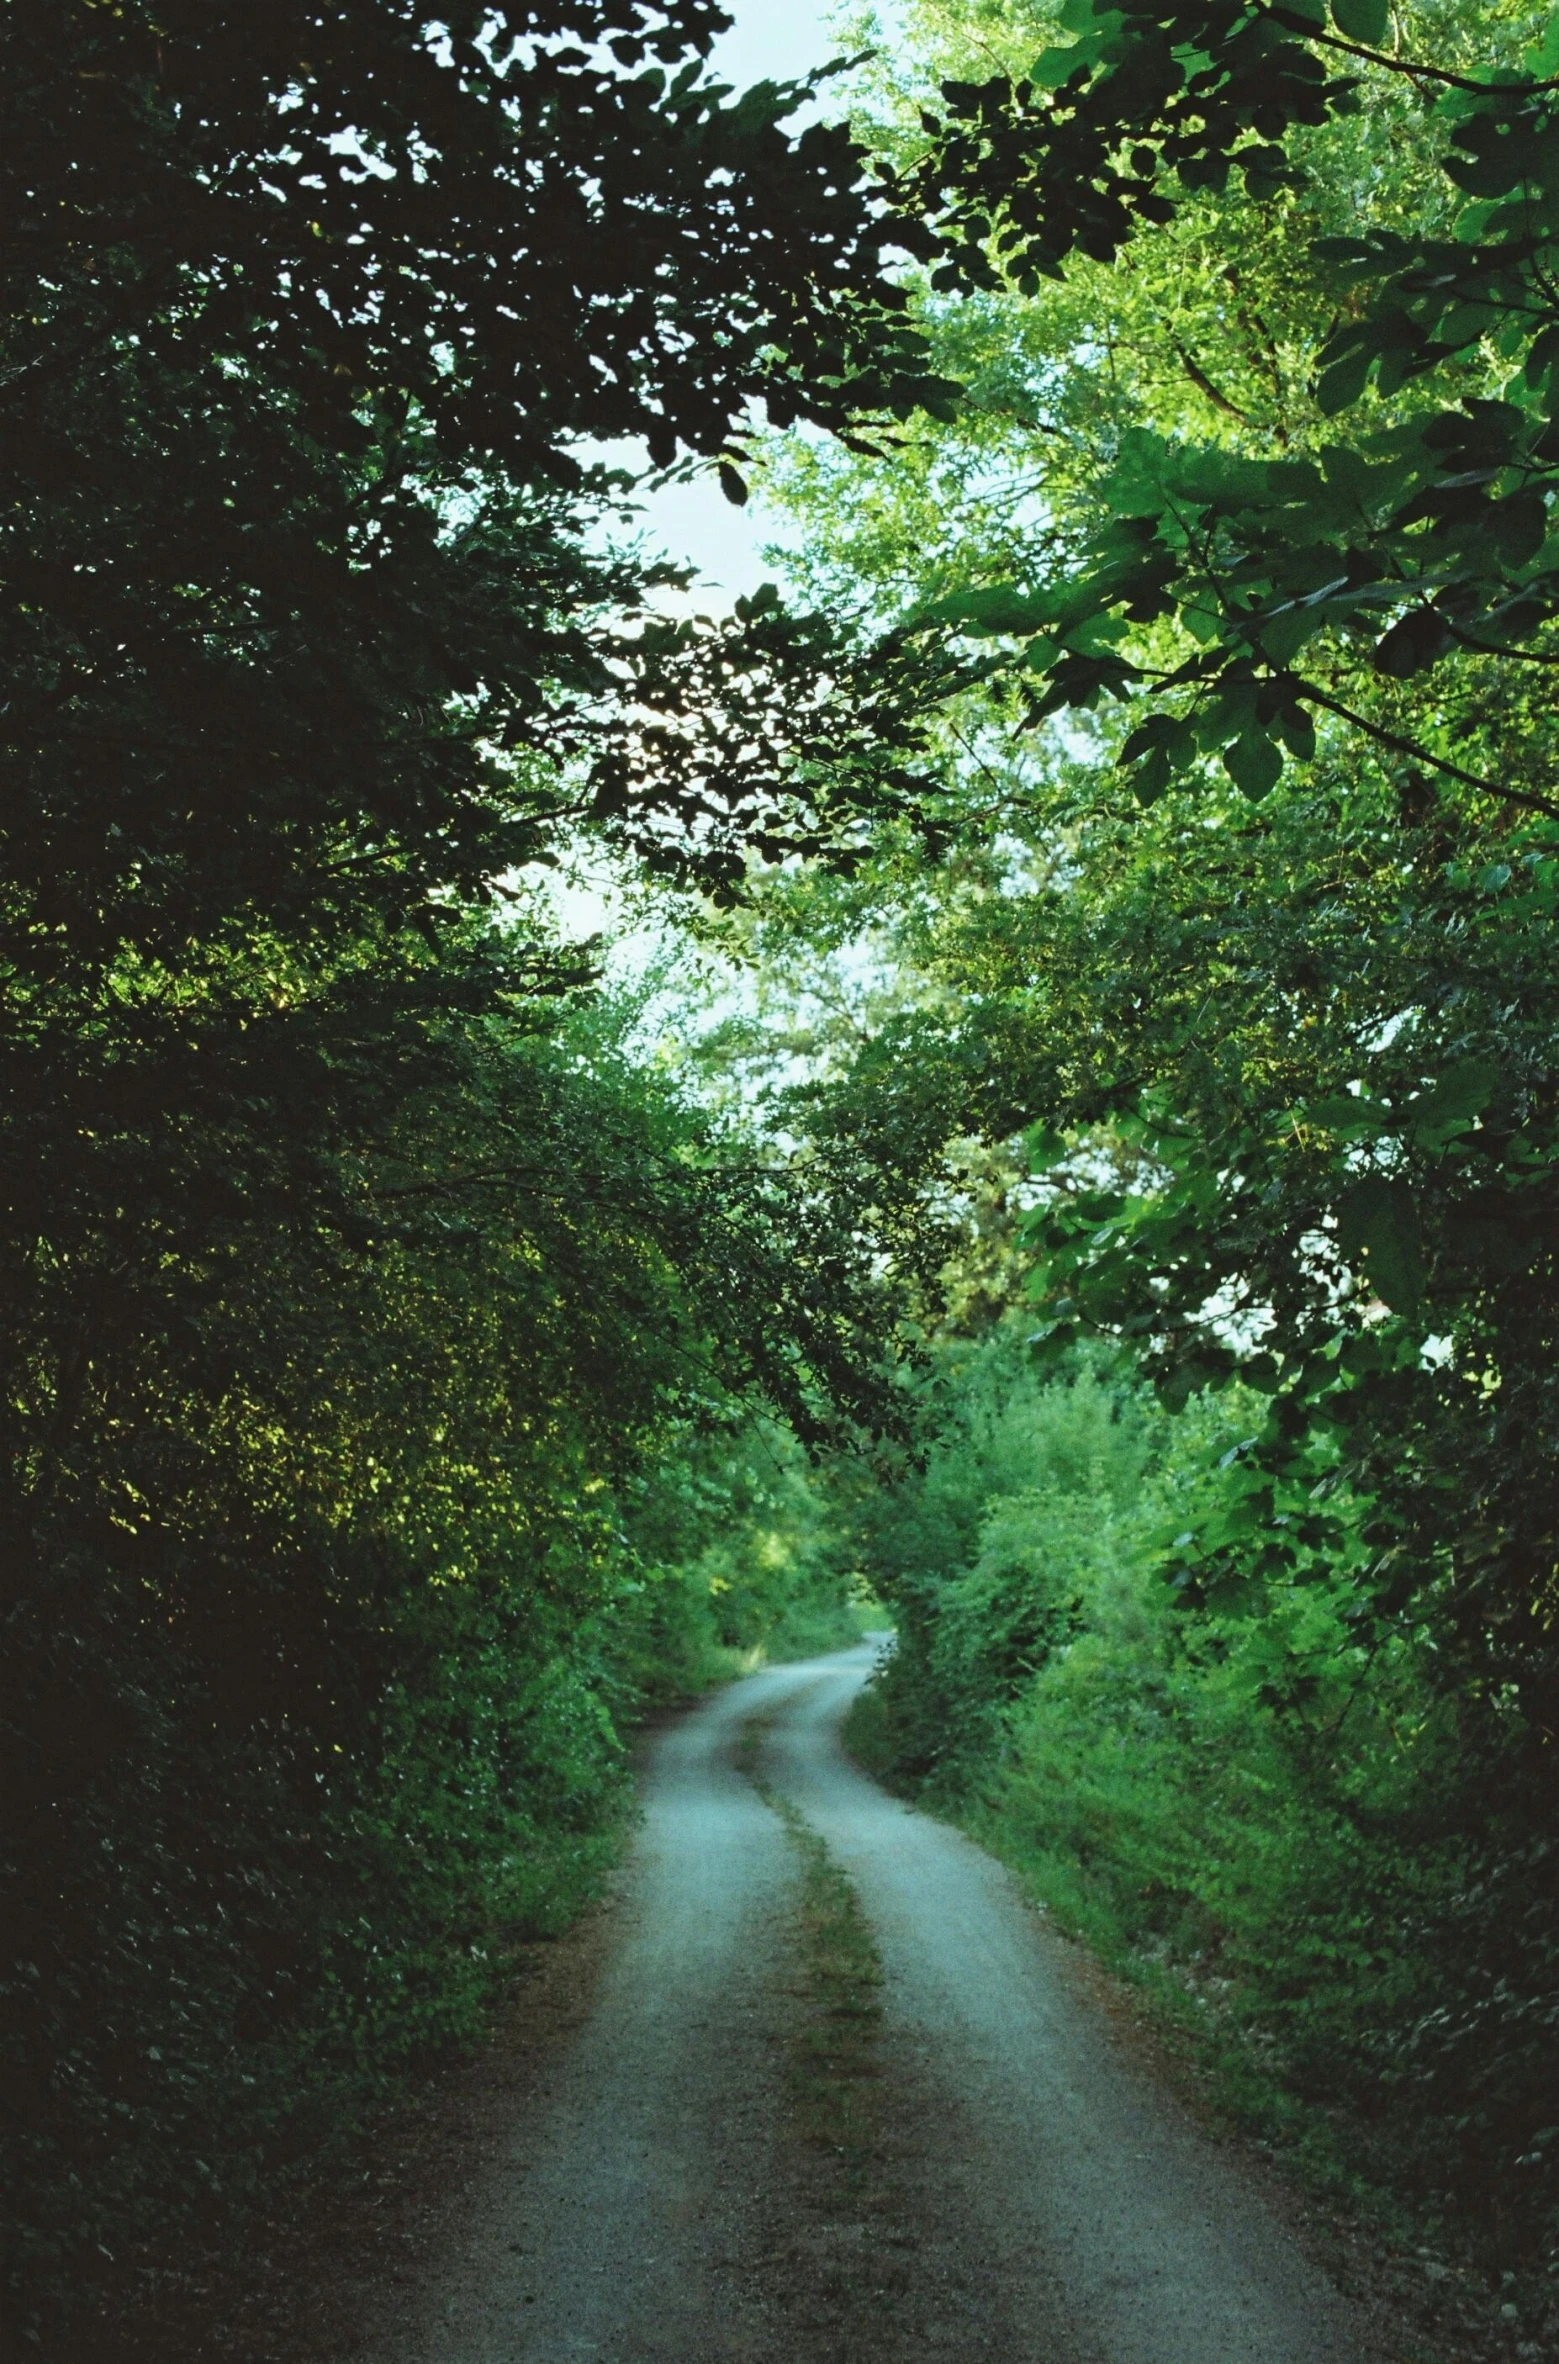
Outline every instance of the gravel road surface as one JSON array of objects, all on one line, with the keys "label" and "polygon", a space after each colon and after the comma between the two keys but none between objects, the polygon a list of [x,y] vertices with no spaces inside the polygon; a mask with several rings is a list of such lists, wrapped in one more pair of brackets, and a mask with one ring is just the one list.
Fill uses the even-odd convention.
[{"label": "gravel road surface", "polygon": [[1342,2304],[1232,2164],[1112,2041],[1106,2024],[1078,1986],[1073,1952],[1048,1932],[1000,1865],[960,1834],[896,1801],[844,1758],[837,1732],[862,1677],[859,1653],[774,1675],[785,1702],[766,1749],[768,1777],[793,1800],[853,1880],[884,1955],[889,2023],[897,2043],[933,2066],[958,2126],[948,2177],[960,2187],[966,2214],[988,2228],[986,2271],[995,2285],[1032,2292],[1031,2317],[1046,2325],[1035,2354],[1109,2364],[1335,2364],[1368,2353]]},{"label": "gravel road surface", "polygon": [[[645,1781],[645,1824],[619,1899],[607,1961],[589,2013],[466,2211],[455,2254],[374,2348],[390,2364],[878,2364],[1361,2364],[1378,2352],[1245,2175],[1118,2042],[1080,1979],[1073,1950],[1051,1935],[1003,1869],[962,1836],[890,1797],[844,1758],[838,1728],[874,1657],[870,1648],[764,1672],[719,1693],[658,1737]],[[842,2194],[787,2130],[786,2050],[797,2010],[798,1857],[747,1768],[793,1802],[853,1881],[882,1954],[881,2173]]]}]

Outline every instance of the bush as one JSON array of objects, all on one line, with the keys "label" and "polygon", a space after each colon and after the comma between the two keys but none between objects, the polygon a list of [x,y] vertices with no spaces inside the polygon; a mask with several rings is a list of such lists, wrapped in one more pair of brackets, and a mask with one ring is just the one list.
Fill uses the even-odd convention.
[{"label": "bush", "polygon": [[896,1584],[887,1565],[877,1577],[900,1609],[900,1647],[863,1702],[852,1730],[866,1760],[958,1817],[1016,1866],[1063,1921],[1156,1989],[1219,2047],[1232,2099],[1301,2146],[1324,2173],[1367,2176],[1489,2261],[1534,2264],[1559,2236],[1550,2073],[1559,2021],[1559,1856],[1538,1807],[1546,1767],[1510,1703],[1445,1695],[1427,1628],[1360,1635],[1349,1558],[1362,1511],[1331,1472],[1320,1537],[1211,1599],[1188,1579],[1196,1534],[1219,1537],[1224,1566],[1245,1502],[1241,1446],[1257,1407],[1236,1388],[1169,1418],[1099,1367],[1042,1387],[1001,1337],[962,1361],[927,1469],[871,1514],[877,1534],[898,1533],[927,1499],[921,1563]]}]

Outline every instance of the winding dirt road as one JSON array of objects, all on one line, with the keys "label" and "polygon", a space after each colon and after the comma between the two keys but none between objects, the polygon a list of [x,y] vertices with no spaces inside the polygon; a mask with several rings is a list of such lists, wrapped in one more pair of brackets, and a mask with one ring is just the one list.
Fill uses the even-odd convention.
[{"label": "winding dirt road", "polygon": [[[374,2348],[387,2364],[858,2364],[976,2364],[1361,2364],[1378,2351],[1240,2171],[1116,2041],[1079,1979],[1074,1957],[1022,1900],[1007,1873],[965,1838],[888,1796],[844,1758],[838,1728],[873,1659],[871,1647],[754,1676],[712,1698],[658,1738],[645,1782],[645,1817],[590,2010],[466,2212],[455,2256]],[[798,2011],[799,1858],[752,1773],[802,1814],[849,1877],[879,1947],[883,1973],[872,2171],[845,2179],[795,2135],[792,2053]]]}]

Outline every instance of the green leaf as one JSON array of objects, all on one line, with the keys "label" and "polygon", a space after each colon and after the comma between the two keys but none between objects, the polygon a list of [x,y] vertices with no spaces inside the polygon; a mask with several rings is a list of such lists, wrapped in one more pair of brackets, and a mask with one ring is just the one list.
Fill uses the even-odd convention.
[{"label": "green leaf", "polygon": [[1243,734],[1224,750],[1222,760],[1231,777],[1244,794],[1255,801],[1265,796],[1276,783],[1282,772],[1283,758],[1281,750],[1265,732],[1251,731]]},{"label": "green leaf", "polygon": [[1378,1101],[1361,1095],[1341,1094],[1310,1104],[1303,1112],[1305,1121],[1345,1139],[1376,1138],[1394,1129],[1395,1121],[1390,1110]]},{"label": "green leaf", "polygon": [[1405,1182],[1383,1176],[1369,1176],[1354,1186],[1338,1206],[1338,1243],[1343,1254],[1351,1260],[1363,1257],[1366,1279],[1389,1309],[1405,1316],[1413,1315],[1421,1303],[1425,1278],[1420,1229],[1412,1194]]},{"label": "green leaf", "polygon": [[1347,38],[1373,48],[1382,47],[1389,29],[1388,0],[1330,0],[1332,17],[1339,31]]},{"label": "green leaf", "polygon": [[1372,658],[1375,669],[1390,679],[1406,680],[1438,659],[1451,644],[1450,635],[1443,618],[1432,608],[1415,608],[1393,625],[1376,646]]},{"label": "green leaf", "polygon": [[916,611],[909,620],[910,630],[936,624],[950,625],[974,634],[1000,635],[1033,632],[1050,620],[1056,604],[1054,599],[1027,593],[1009,584],[953,594]]},{"label": "green leaf", "polygon": [[1207,1356],[1191,1356],[1177,1364],[1157,1382],[1156,1391],[1161,1402],[1170,1411],[1182,1411],[1192,1395],[1223,1381],[1228,1376],[1228,1364],[1218,1362]]},{"label": "green leaf", "polygon": [[1313,719],[1305,708],[1295,703],[1281,709],[1276,719],[1276,727],[1288,751],[1299,760],[1307,762],[1313,760],[1316,750],[1316,733]]},{"label": "green leaf", "polygon": [[1068,1155],[1068,1147],[1063,1135],[1042,1119],[1030,1128],[1023,1137],[1030,1173],[1038,1174]]},{"label": "green leaf", "polygon": [[1026,79],[1040,89],[1060,89],[1080,67],[1088,63],[1092,44],[1080,44],[1072,46],[1047,48],[1027,69]]},{"label": "green leaf", "polygon": [[1288,666],[1309,639],[1328,622],[1325,605],[1294,602],[1259,623],[1257,634],[1261,648],[1276,665]]},{"label": "green leaf", "polygon": [[1173,770],[1168,756],[1163,746],[1156,746],[1134,764],[1131,776],[1132,791],[1139,803],[1147,807],[1157,802],[1169,788],[1173,777]]},{"label": "green leaf", "polygon": [[1122,766],[1130,769],[1132,790],[1140,803],[1150,805],[1163,795],[1177,773],[1195,753],[1195,739],[1187,722],[1171,715],[1153,714],[1128,735],[1119,753]]},{"label": "green leaf", "polygon": [[1406,1113],[1415,1139],[1427,1147],[1438,1147],[1471,1124],[1492,1101],[1500,1080],[1500,1071],[1492,1062],[1474,1056],[1455,1062],[1430,1088],[1410,1103]]},{"label": "green leaf", "polygon": [[1061,647],[1071,653],[1087,655],[1106,655],[1128,635],[1130,626],[1118,616],[1094,614],[1068,629],[1061,639]]},{"label": "green leaf", "polygon": [[1333,415],[1352,404],[1362,394],[1374,354],[1369,344],[1361,344],[1323,371],[1317,383],[1316,396],[1318,406],[1325,415]]}]

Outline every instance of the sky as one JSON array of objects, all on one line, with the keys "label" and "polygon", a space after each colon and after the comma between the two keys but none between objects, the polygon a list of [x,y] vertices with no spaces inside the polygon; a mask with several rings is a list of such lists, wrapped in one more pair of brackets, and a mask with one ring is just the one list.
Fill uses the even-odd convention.
[{"label": "sky", "polygon": [[828,55],[834,44],[829,29],[832,4],[814,5],[812,0],[724,0],[734,22],[731,30],[720,38],[712,57],[717,72],[743,88],[764,79],[797,79]]},{"label": "sky", "polygon": [[[699,593],[694,604],[707,612],[725,610],[736,597],[752,592],[773,570],[764,567],[759,553],[763,542],[777,537],[761,515],[729,503],[711,478],[646,497],[643,523],[677,561],[692,562],[704,582],[722,594],[716,598]],[[735,23],[716,45],[710,63],[715,74],[742,90],[759,81],[797,79],[833,54],[836,44],[828,26],[834,0],[723,0]]]},{"label": "sky", "polygon": [[[777,538],[760,512],[728,503],[712,478],[646,495],[641,504],[643,527],[678,561],[694,566],[701,582],[690,603],[707,614],[727,611],[734,599],[752,591],[771,573],[759,556],[763,542]],[[740,90],[762,80],[797,79],[833,54],[836,45],[828,26],[835,0],[723,0],[735,22],[712,51],[711,70]],[[626,975],[651,955],[658,938],[630,928],[622,934],[616,896],[605,877],[567,879],[552,875],[545,887],[566,928],[583,935],[602,929],[618,938],[613,970]]]}]

